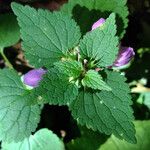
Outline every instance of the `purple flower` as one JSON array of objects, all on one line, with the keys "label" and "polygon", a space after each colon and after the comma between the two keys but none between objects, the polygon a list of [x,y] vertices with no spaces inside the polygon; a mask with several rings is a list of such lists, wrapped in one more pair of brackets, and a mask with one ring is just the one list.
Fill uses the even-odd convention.
[{"label": "purple flower", "polygon": [[117,67],[123,66],[127,64],[128,64],[135,54],[134,50],[132,49],[134,48],[128,47],[121,47],[121,48],[118,55],[117,59],[115,61],[112,66]]},{"label": "purple flower", "polygon": [[41,68],[39,69],[34,69],[30,71],[23,76],[23,80],[24,84],[25,84],[32,87],[37,87],[39,83],[42,79],[42,77],[47,71]]},{"label": "purple flower", "polygon": [[101,26],[105,23],[105,19],[104,18],[100,18],[99,20],[95,22],[92,26],[92,30],[93,30]]},{"label": "purple flower", "polygon": [[[135,54],[134,50],[132,49],[134,48],[128,47],[121,47],[117,58],[113,64],[114,65],[108,67],[120,67],[125,65],[128,64]],[[93,30],[101,26],[105,23],[106,20],[103,18],[101,18],[93,24],[92,29]]]}]

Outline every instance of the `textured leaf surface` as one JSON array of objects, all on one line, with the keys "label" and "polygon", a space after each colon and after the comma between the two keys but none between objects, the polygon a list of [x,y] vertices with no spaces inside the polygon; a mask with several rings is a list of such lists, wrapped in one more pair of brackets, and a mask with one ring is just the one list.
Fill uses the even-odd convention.
[{"label": "textured leaf surface", "polygon": [[80,62],[74,61],[59,61],[61,62],[56,62],[55,65],[55,67],[62,71],[63,73],[69,75],[71,77],[78,78],[83,70],[82,64]]},{"label": "textured leaf surface", "polygon": [[103,80],[100,74],[97,72],[93,70],[89,70],[85,75],[85,76],[82,81],[82,83],[83,85],[91,88],[94,89],[102,90],[111,91],[111,89]]},{"label": "textured leaf surface", "polygon": [[0,17],[0,48],[4,48],[10,46],[11,46],[17,43],[20,37],[19,27],[17,23],[16,17],[12,14],[1,14]]},{"label": "textured leaf surface", "polygon": [[67,149],[70,150],[97,150],[100,146],[102,144],[105,142],[107,136],[102,135],[104,134],[100,134],[97,132],[95,132],[91,130],[84,127],[80,128],[81,133],[81,137],[77,138],[78,139],[73,140],[67,144]]},{"label": "textured leaf surface", "polygon": [[[61,10],[66,13],[72,15],[73,15],[73,17],[80,26],[83,33],[87,33],[86,32],[91,30],[91,28],[92,24],[98,20],[100,18],[107,18],[108,16],[111,12],[115,12],[117,15],[117,21],[118,27],[117,32],[118,30],[118,34],[121,38],[123,36],[125,32],[125,28],[127,27],[128,23],[128,18],[127,20],[128,13],[128,9],[126,5],[126,0],[87,0],[69,0],[69,2],[63,6]],[[86,9],[87,8],[89,9]]]},{"label": "textured leaf surface", "polygon": [[[51,104],[65,105],[73,101],[77,97],[78,93],[78,88],[74,82],[70,82],[70,77],[57,68],[53,68],[49,70],[45,76],[45,77],[42,81],[38,89],[37,87],[37,92],[40,91],[41,93],[41,97],[45,100]],[[42,91],[44,92],[41,92]]]},{"label": "textured leaf surface", "polygon": [[7,141],[18,141],[30,135],[36,128],[39,121],[40,115],[40,111],[39,106],[35,105],[34,106],[30,106],[36,99],[37,98],[32,95],[31,95],[29,91],[25,89],[20,79],[20,78],[15,71],[7,69],[3,69],[5,70],[0,70],[0,139]]},{"label": "textured leaf surface", "polygon": [[77,28],[75,21],[70,18],[62,13],[58,12],[50,13],[52,12],[41,10],[40,8],[37,12],[35,9],[28,6],[24,6],[14,3],[12,3],[12,7],[14,12],[17,16],[18,21],[21,28],[21,37],[23,40],[22,46],[25,51],[25,55],[32,65],[36,66],[37,67],[45,66],[47,67],[52,66],[53,62],[54,62],[61,59],[64,55],[66,55],[68,50],[75,47],[78,43],[80,38],[80,31],[78,26]]},{"label": "textured leaf surface", "polygon": [[130,106],[132,104],[130,95],[128,94],[130,91],[127,84],[123,82],[125,82],[125,78],[118,73],[116,72],[107,72],[107,81],[106,83],[112,88],[112,92],[102,91],[94,93],[89,91],[81,91],[79,94],[78,98],[70,105],[70,109],[72,112],[73,117],[82,125],[86,125],[88,127],[94,129],[92,130],[97,130],[108,135],[112,133],[117,137],[121,139],[124,139],[129,142],[134,143],[136,142],[135,135],[135,131],[133,123],[132,124],[133,118],[132,110]]},{"label": "textured leaf surface", "polygon": [[96,29],[92,31],[87,33],[83,38],[83,40],[81,40],[79,45],[81,56],[86,59],[89,58],[91,58],[98,61],[98,66],[105,67],[103,66],[108,66],[112,65],[115,60],[116,56],[118,52],[118,38],[115,36],[116,32],[115,18],[115,14],[113,12],[106,21],[106,22],[103,26]]},{"label": "textured leaf surface", "polygon": [[102,147],[98,150],[106,150],[110,149],[111,146],[111,150],[148,150],[150,146],[150,121],[135,121],[136,135],[137,140],[137,144],[132,144],[128,143],[125,141],[121,141],[112,135],[111,138],[108,139],[106,143],[102,145]]},{"label": "textured leaf surface", "polygon": [[42,129],[40,130],[33,135],[31,135],[28,139],[27,137],[24,141],[16,143],[3,143],[2,146],[2,150],[64,150],[64,146],[61,140],[51,131],[47,129]]}]

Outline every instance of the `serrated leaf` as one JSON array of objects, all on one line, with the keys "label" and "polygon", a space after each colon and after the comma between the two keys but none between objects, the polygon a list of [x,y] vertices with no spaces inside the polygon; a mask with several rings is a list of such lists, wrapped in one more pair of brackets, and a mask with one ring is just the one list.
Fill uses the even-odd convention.
[{"label": "serrated leaf", "polygon": [[[16,71],[9,69],[2,69],[4,70],[0,70],[0,100],[4,102],[8,102],[7,101],[10,103],[14,101],[20,100],[21,99],[25,101],[26,103],[26,105],[31,105],[36,104],[38,95],[34,95],[34,90],[28,90],[21,80],[21,78],[17,73]],[[2,104],[1,105],[2,107]]]},{"label": "serrated leaf", "polygon": [[133,120],[133,112],[130,106],[132,103],[130,95],[128,94],[130,91],[128,86],[125,82],[125,78],[118,73],[117,72],[113,72],[107,71],[107,79],[106,83],[112,88],[112,91],[103,91],[97,92],[85,91],[81,91],[79,94],[77,99],[70,104],[70,109],[72,112],[73,117],[82,125],[86,125],[88,127],[103,133],[108,134],[106,135],[113,134],[120,139],[124,139],[127,141],[132,143],[136,143],[134,126],[132,122]]},{"label": "serrated leaf", "polygon": [[12,142],[14,143],[2,143],[2,150],[65,150],[64,147],[63,142],[51,131],[47,129],[42,129],[38,131],[33,135],[32,135],[28,138],[24,139],[24,141],[16,143]]},{"label": "serrated leaf", "polygon": [[97,150],[100,146],[102,144],[106,141],[107,136],[106,136],[102,134],[97,133],[99,132],[95,132],[91,130],[84,127],[81,128],[80,126],[81,137],[79,137],[75,139],[68,143],[67,144],[66,146],[68,150]]},{"label": "serrated leaf", "polygon": [[73,20],[68,16],[62,13],[58,12],[54,12],[54,13],[44,10],[40,9],[37,11],[35,9],[28,6],[24,6],[14,3],[12,3],[12,8],[14,12],[17,16],[18,21],[21,28],[21,37],[23,40],[22,46],[25,51],[25,55],[26,57],[30,62],[30,63],[36,67],[40,67],[43,66],[48,67],[52,66],[54,62],[60,60],[62,57],[67,55],[68,50],[75,47],[78,43],[80,38],[80,30],[78,26],[76,24],[74,20]]},{"label": "serrated leaf", "polygon": [[78,88],[75,82],[71,82],[70,80],[70,76],[68,75],[67,75],[57,68],[53,68],[49,70],[45,76],[40,85],[37,89],[38,94],[40,90],[44,92],[41,92],[41,97],[47,101],[45,102],[47,102],[54,105],[66,105],[70,103],[74,100],[75,100],[78,94]]},{"label": "serrated leaf", "polygon": [[107,141],[107,142],[103,144],[99,150],[106,150],[110,149],[111,146],[111,150],[148,150],[150,146],[150,140],[149,142],[150,136],[150,121],[135,121],[135,126],[136,132],[137,144],[132,144],[125,142],[127,141],[122,141],[118,139],[112,135]]},{"label": "serrated leaf", "polygon": [[63,72],[64,74],[69,75],[69,76],[74,78],[78,78],[83,70],[83,66],[82,66],[81,62],[75,61],[62,61],[54,63],[55,67],[56,68],[57,68]]},{"label": "serrated leaf", "polygon": [[91,30],[92,24],[98,20],[98,19],[103,17],[104,18],[106,19],[108,17],[109,13],[114,12],[117,14],[117,23],[118,27],[117,29],[119,37],[123,37],[126,28],[128,24],[128,19],[127,17],[129,13],[128,10],[127,5],[126,7],[127,0],[105,0],[69,0],[69,2],[62,7],[61,10],[62,11],[73,16],[73,17],[79,25],[83,34]]},{"label": "serrated leaf", "polygon": [[107,66],[107,67],[112,65],[115,60],[116,56],[118,52],[118,38],[115,36],[116,32],[115,18],[115,14],[113,12],[106,21],[106,22],[103,26],[96,29],[92,31],[87,33],[80,42],[79,45],[81,57],[84,59],[93,59],[97,61],[97,66],[103,67]]},{"label": "serrated leaf", "polygon": [[96,90],[96,89],[101,90],[111,91],[111,89],[103,80],[101,76],[98,72],[93,70],[89,70],[85,75],[85,76],[82,80],[83,87],[84,86],[86,86]]},{"label": "serrated leaf", "polygon": [[17,43],[20,37],[19,27],[17,23],[16,17],[12,14],[0,14],[0,48],[3,48],[11,46]]},{"label": "serrated leaf", "polygon": [[0,70],[0,139],[6,141],[19,141],[28,136],[35,130],[39,121],[40,115],[40,110],[38,105],[30,106],[30,105],[35,103],[36,99],[36,95],[32,95],[29,90],[25,89],[25,88],[20,78],[15,71],[7,69],[3,69],[5,70]]}]

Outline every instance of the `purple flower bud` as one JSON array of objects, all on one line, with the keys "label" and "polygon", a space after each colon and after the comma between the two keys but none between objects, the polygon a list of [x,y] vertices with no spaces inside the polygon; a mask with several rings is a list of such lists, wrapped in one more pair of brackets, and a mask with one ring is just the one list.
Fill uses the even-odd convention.
[{"label": "purple flower bud", "polygon": [[117,67],[123,66],[127,64],[128,64],[135,54],[134,50],[132,49],[134,48],[128,47],[121,47],[121,49],[120,50],[117,58],[112,66]]},{"label": "purple flower bud", "polygon": [[42,79],[42,77],[47,71],[41,68],[39,69],[34,69],[30,71],[23,76],[23,80],[24,84],[25,84],[32,87],[37,87],[39,83]]},{"label": "purple flower bud", "polygon": [[92,26],[92,30],[93,30],[101,26],[105,23],[105,19],[104,18],[100,18],[99,20],[95,22]]}]

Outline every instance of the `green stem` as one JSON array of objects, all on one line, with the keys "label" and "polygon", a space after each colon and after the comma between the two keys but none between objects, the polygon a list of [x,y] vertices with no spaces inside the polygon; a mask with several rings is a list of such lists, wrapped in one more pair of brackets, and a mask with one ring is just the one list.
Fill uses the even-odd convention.
[{"label": "green stem", "polygon": [[7,58],[4,53],[4,49],[2,48],[0,48],[0,53],[5,61],[6,65],[10,68],[13,69],[13,67],[9,60]]}]

